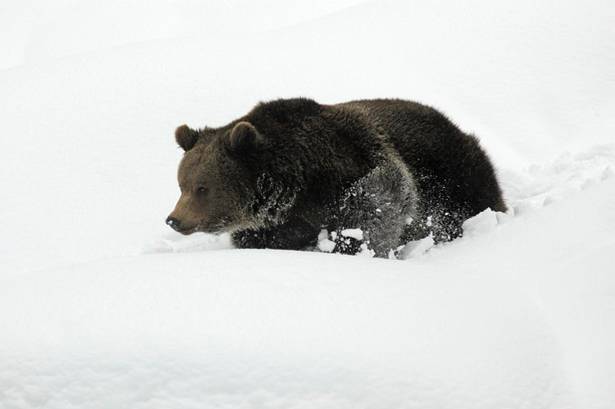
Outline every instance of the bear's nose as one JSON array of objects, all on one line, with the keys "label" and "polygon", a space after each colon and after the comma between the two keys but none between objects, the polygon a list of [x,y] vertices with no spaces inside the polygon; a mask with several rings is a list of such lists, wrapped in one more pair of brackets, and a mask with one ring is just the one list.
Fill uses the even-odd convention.
[{"label": "bear's nose", "polygon": [[180,229],[180,221],[177,219],[172,217],[168,217],[166,220],[166,224],[172,228],[177,231],[178,230]]}]

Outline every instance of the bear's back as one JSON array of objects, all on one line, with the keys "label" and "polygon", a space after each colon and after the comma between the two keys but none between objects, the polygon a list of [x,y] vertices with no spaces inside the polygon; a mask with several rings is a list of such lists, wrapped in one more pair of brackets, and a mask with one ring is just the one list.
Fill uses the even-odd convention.
[{"label": "bear's back", "polygon": [[378,99],[353,101],[337,105],[344,109],[351,109],[362,114],[368,122],[382,131],[401,156],[415,177],[425,207],[441,206],[444,202],[453,211],[463,211],[465,218],[474,215],[488,207],[499,212],[506,210],[492,164],[475,137],[464,133],[443,114],[431,107],[414,102],[396,99]]}]

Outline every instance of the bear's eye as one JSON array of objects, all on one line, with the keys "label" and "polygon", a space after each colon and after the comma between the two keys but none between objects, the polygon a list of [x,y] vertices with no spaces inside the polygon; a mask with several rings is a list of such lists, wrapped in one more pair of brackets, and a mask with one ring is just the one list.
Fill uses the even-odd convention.
[{"label": "bear's eye", "polygon": [[197,189],[197,193],[203,194],[207,192],[207,188],[203,186],[199,186]]}]

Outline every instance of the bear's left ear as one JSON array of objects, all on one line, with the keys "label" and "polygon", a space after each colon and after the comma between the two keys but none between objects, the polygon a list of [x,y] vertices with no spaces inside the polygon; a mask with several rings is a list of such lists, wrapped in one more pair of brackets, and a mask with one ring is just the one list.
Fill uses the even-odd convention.
[{"label": "bear's left ear", "polygon": [[228,137],[227,144],[228,149],[235,152],[244,152],[258,147],[264,142],[264,138],[251,123],[244,121],[237,123],[231,131]]},{"label": "bear's left ear", "polygon": [[178,144],[184,151],[188,151],[193,148],[197,141],[200,134],[197,131],[190,128],[186,125],[181,125],[176,129],[175,134],[175,139]]}]

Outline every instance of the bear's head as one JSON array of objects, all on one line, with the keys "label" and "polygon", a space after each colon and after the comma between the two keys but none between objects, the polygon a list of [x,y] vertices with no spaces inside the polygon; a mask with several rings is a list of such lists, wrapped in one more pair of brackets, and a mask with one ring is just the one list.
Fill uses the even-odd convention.
[{"label": "bear's head", "polygon": [[255,171],[253,163],[258,161],[258,154],[264,144],[264,138],[250,122],[241,121],[220,129],[206,129],[199,131],[191,129],[185,125],[180,126],[175,133],[176,142],[185,152],[178,169],[178,179],[181,195],[174,209],[165,222],[175,230],[183,234],[198,232],[220,233],[255,226],[259,223],[258,189],[263,183],[262,172]]},{"label": "bear's head", "polygon": [[323,170],[319,163],[326,154],[318,140],[330,140],[333,136],[332,131],[325,127],[321,119],[321,106],[312,100],[301,98],[286,100],[277,100],[259,104],[244,117],[220,128],[207,128],[197,131],[183,125],[176,129],[175,138],[178,144],[185,152],[178,171],[178,179],[181,195],[175,208],[167,219],[167,224],[180,233],[189,234],[197,231],[215,233],[272,227],[288,221],[297,206],[305,201],[311,186],[307,181],[312,180],[317,186],[328,182],[330,178],[319,177]]},{"label": "bear's head", "polygon": [[183,125],[176,129],[175,138],[178,144],[185,152],[178,169],[178,179],[181,195],[174,209],[165,222],[175,230],[183,234],[190,234],[198,231],[214,233],[229,231],[249,223],[249,216],[246,211],[245,204],[252,201],[250,174],[241,162],[242,155],[248,151],[257,151],[262,141],[262,137],[255,127],[248,122],[239,122],[230,129],[197,131]]}]

